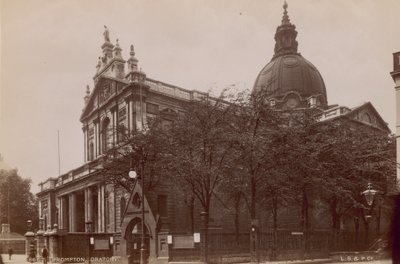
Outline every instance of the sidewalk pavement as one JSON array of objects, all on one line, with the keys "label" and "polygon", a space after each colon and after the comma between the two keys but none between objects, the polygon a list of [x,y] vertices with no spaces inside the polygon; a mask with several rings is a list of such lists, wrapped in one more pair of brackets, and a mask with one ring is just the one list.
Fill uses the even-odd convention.
[{"label": "sidewalk pavement", "polygon": [[12,255],[11,260],[9,260],[9,255],[7,254],[2,254],[2,259],[5,264],[11,263],[18,264],[22,264],[29,263],[26,260],[26,256],[24,255],[16,254]]}]

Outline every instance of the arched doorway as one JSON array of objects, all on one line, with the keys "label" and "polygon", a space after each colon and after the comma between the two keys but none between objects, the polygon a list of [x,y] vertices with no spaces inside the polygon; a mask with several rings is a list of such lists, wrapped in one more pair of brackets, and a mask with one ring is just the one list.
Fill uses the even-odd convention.
[{"label": "arched doorway", "polygon": [[[140,253],[142,238],[142,222],[140,218],[135,218],[128,224],[125,235],[126,243],[126,251],[130,261],[128,262],[131,264],[140,264]],[[144,236],[145,254],[147,260],[150,252],[150,237],[148,229],[145,224]]]}]

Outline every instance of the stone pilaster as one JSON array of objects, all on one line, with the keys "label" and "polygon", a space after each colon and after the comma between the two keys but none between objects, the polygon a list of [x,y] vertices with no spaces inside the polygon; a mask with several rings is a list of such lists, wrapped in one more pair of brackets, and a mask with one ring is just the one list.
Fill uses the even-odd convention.
[{"label": "stone pilaster", "polygon": [[[399,52],[393,53],[393,71],[390,73],[395,83],[396,103],[396,153],[397,157],[396,158],[398,164],[400,161],[400,50]],[[400,176],[400,170],[399,166],[397,166],[396,189],[392,191],[394,192],[398,192],[399,190]]]},{"label": "stone pilaster", "polygon": [[104,206],[104,185],[99,185],[98,188],[98,232],[104,232],[105,230],[105,224],[104,219],[105,221]]},{"label": "stone pilaster", "polygon": [[92,190],[89,186],[89,188],[85,189],[85,220],[86,222],[91,221],[93,222],[93,195]]},{"label": "stone pilaster", "polygon": [[76,232],[76,195],[75,193],[71,193],[69,196],[69,232]]}]

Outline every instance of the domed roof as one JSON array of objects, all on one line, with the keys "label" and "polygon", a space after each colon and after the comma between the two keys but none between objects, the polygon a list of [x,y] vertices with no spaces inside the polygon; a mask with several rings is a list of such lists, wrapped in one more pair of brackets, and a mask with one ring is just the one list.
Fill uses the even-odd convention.
[{"label": "domed roof", "polygon": [[[327,97],[325,85],[321,75],[315,66],[303,57],[297,52],[298,42],[296,41],[297,33],[295,25],[291,24],[287,12],[287,4],[285,1],[284,6],[284,14],[282,20],[282,24],[277,28],[275,36],[276,43],[272,60],[261,70],[256,79],[253,90],[253,94],[257,96],[261,94],[267,98],[274,99],[274,101],[283,103],[290,108],[305,107],[310,106],[309,98],[314,98],[313,104],[322,107],[327,106]],[[291,103],[286,104],[290,97]]]},{"label": "domed roof", "polygon": [[270,98],[274,98],[278,100],[282,100],[287,95],[291,93],[297,93],[303,101],[312,96],[315,96],[320,98],[321,105],[326,105],[327,101],[326,90],[324,82],[321,75],[315,66],[299,54],[288,54],[276,57],[263,68],[256,79],[253,91],[256,93],[263,92]]}]

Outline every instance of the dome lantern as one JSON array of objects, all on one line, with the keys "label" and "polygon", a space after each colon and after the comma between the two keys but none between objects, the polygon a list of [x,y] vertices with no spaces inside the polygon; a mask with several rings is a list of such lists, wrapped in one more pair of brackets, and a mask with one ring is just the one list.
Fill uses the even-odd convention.
[{"label": "dome lantern", "polygon": [[274,52],[275,52],[274,57],[286,54],[297,54],[298,41],[296,41],[297,33],[295,25],[291,24],[290,21],[287,10],[288,5],[285,0],[283,7],[284,11],[281,25],[277,28],[275,36],[275,40],[276,42]]}]

